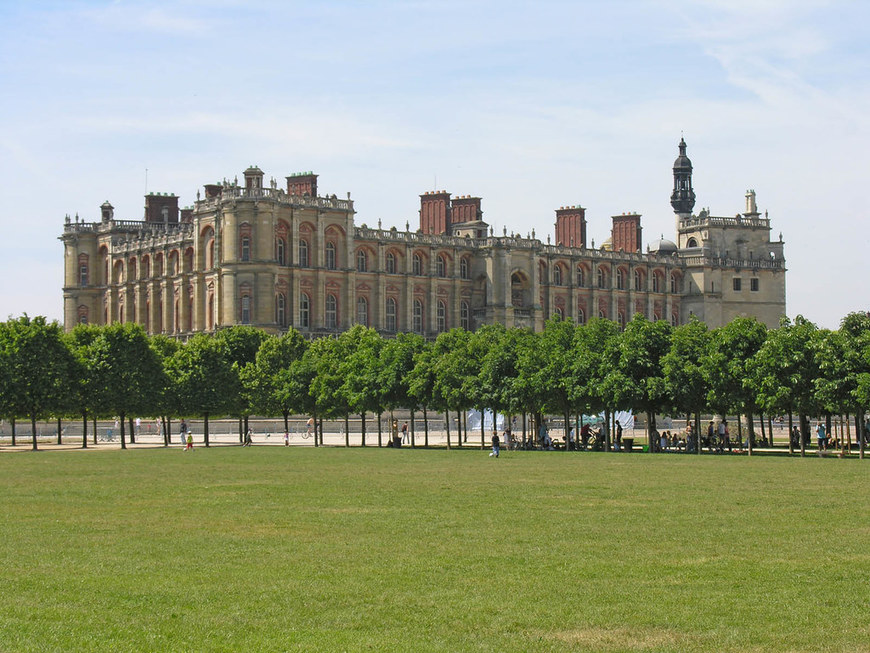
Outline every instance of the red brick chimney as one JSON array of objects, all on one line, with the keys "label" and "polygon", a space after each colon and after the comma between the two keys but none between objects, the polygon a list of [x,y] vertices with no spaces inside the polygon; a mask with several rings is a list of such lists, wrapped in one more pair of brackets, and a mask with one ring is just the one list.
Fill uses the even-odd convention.
[{"label": "red brick chimney", "polygon": [[641,215],[634,213],[626,213],[612,217],[613,224],[611,237],[612,249],[615,252],[622,251],[630,253],[641,251],[641,234],[642,230],[640,222]]},{"label": "red brick chimney", "polygon": [[586,247],[586,228],[585,209],[580,206],[567,206],[556,210],[556,225],[555,238],[556,244],[569,247]]},{"label": "red brick chimney", "polygon": [[287,192],[289,195],[317,197],[317,175],[309,171],[308,172],[296,173],[290,176],[286,177],[287,185]]},{"label": "red brick chimney", "polygon": [[482,220],[481,198],[466,195],[453,198],[450,210],[450,224],[458,224]]},{"label": "red brick chimney", "polygon": [[441,191],[430,191],[420,196],[421,200],[420,217],[420,229],[423,234],[445,234],[448,230],[449,219],[451,214],[451,194],[443,190]]},{"label": "red brick chimney", "polygon": [[145,198],[145,221],[155,223],[178,223],[179,217],[178,196],[171,194],[149,193]]}]

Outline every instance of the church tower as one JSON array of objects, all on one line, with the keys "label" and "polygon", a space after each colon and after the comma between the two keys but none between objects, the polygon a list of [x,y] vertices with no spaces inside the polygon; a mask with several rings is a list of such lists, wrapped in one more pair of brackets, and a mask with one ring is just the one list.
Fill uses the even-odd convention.
[{"label": "church tower", "polygon": [[679,146],[679,155],[673,165],[674,186],[671,198],[671,204],[679,220],[690,216],[695,203],[695,195],[692,185],[692,164],[686,153],[686,143],[682,137]]}]

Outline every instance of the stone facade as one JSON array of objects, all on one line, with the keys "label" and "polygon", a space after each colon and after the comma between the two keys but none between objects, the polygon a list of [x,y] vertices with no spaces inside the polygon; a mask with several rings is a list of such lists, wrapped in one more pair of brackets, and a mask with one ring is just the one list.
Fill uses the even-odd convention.
[{"label": "stone facade", "polygon": [[769,219],[756,211],[754,190],[746,193],[746,212],[733,218],[714,218],[705,210],[692,215],[691,167],[682,141],[675,168],[674,208],[677,214],[677,244],[664,239],[640,252],[640,215],[613,216],[613,237],[600,248],[586,247],[586,211],[577,205],[556,210],[556,244],[514,234],[495,235],[483,218],[480,199],[437,191],[421,195],[420,226],[416,231],[355,226],[353,201],[317,195],[317,175],[308,172],[286,177],[286,187],[264,186],[264,173],[254,166],[244,172],[244,180],[206,185],[192,208],[179,208],[176,195],[148,194],[143,221],[115,220],[112,204],[103,203],[98,223],[67,218],[62,239],[65,259],[64,319],[67,330],[79,323],[139,322],[150,332],[181,336],[246,323],[279,333],[292,326],[311,336],[340,332],[359,322],[387,334],[410,330],[430,337],[454,327],[473,329],[488,322],[541,330],[547,318],[557,314],[581,324],[594,315],[625,323],[637,312],[680,325],[695,315],[715,328],[740,315],[753,315],[773,327],[785,312],[785,267],[782,238],[771,243]]}]

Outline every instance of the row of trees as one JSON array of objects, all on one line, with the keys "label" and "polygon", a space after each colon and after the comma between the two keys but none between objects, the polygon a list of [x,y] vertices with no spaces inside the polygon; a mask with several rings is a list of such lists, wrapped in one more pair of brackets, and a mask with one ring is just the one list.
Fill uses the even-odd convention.
[{"label": "row of trees", "polygon": [[[381,415],[400,408],[423,412],[425,441],[428,445],[428,417],[431,411],[448,416],[473,408],[515,415],[529,416],[534,434],[544,414],[559,415],[569,424],[573,415],[604,413],[605,445],[610,449],[609,418],[614,410],[629,410],[646,415],[648,429],[655,430],[657,414],[688,416],[699,434],[701,414],[756,416],[776,414],[795,416],[805,434],[810,416],[856,415],[856,432],[861,434],[864,410],[870,403],[870,315],[856,312],[844,318],[839,330],[825,330],[800,317],[770,330],[753,318],[739,318],[713,331],[697,320],[677,327],[637,315],[622,331],[610,320],[594,319],[583,325],[553,319],[541,333],[486,324],[473,333],[456,328],[430,341],[409,332],[387,340],[372,329],[357,326],[336,337],[308,341],[295,329],[277,337],[251,327],[239,326],[196,336],[184,343],[162,336],[149,336],[136,324],[80,325],[66,335],[57,323],[25,316],[0,323],[0,414],[12,420],[14,445],[15,418],[29,418],[35,450],[37,419],[80,416],[84,427],[83,446],[87,446],[88,419],[119,415],[122,447],[127,448],[125,423],[133,415],[163,416],[168,444],[170,419],[183,414],[203,417],[205,444],[209,444],[208,418],[232,415],[240,418],[240,434],[249,415],[284,416],[285,428],[290,414],[312,415],[322,431],[322,419],[361,416],[361,444],[366,445],[366,415],[377,414],[378,444],[382,444]],[[753,419],[748,419],[750,446],[754,440]]]}]

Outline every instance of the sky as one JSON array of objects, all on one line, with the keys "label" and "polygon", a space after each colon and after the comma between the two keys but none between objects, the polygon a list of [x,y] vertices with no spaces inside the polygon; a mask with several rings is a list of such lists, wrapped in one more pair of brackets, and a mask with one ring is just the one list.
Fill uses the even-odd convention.
[{"label": "sky", "polygon": [[291,173],[310,170],[319,174],[319,193],[353,197],[357,225],[418,226],[419,194],[436,189],[482,197],[483,218],[500,231],[553,235],[556,208],[579,204],[586,208],[589,237],[599,243],[609,236],[612,214],[641,212],[644,244],[675,236],[675,218],[669,203],[677,145],[683,135],[694,167],[695,211],[708,206],[714,216],[731,216],[744,210],[746,189],[756,189],[759,210],[769,212],[774,241],[783,233],[787,266],[787,313],[833,329],[848,312],[870,309],[865,277],[870,249],[865,193],[870,183],[870,2],[844,0],[713,0],[361,1],[319,0],[29,1],[0,0],[0,279],[0,319],[25,313],[62,320],[63,250],[59,237],[67,214],[96,222],[105,199],[114,205],[116,219],[142,219],[145,192],[175,192],[189,206],[204,184],[237,177],[253,163],[280,182]]}]

